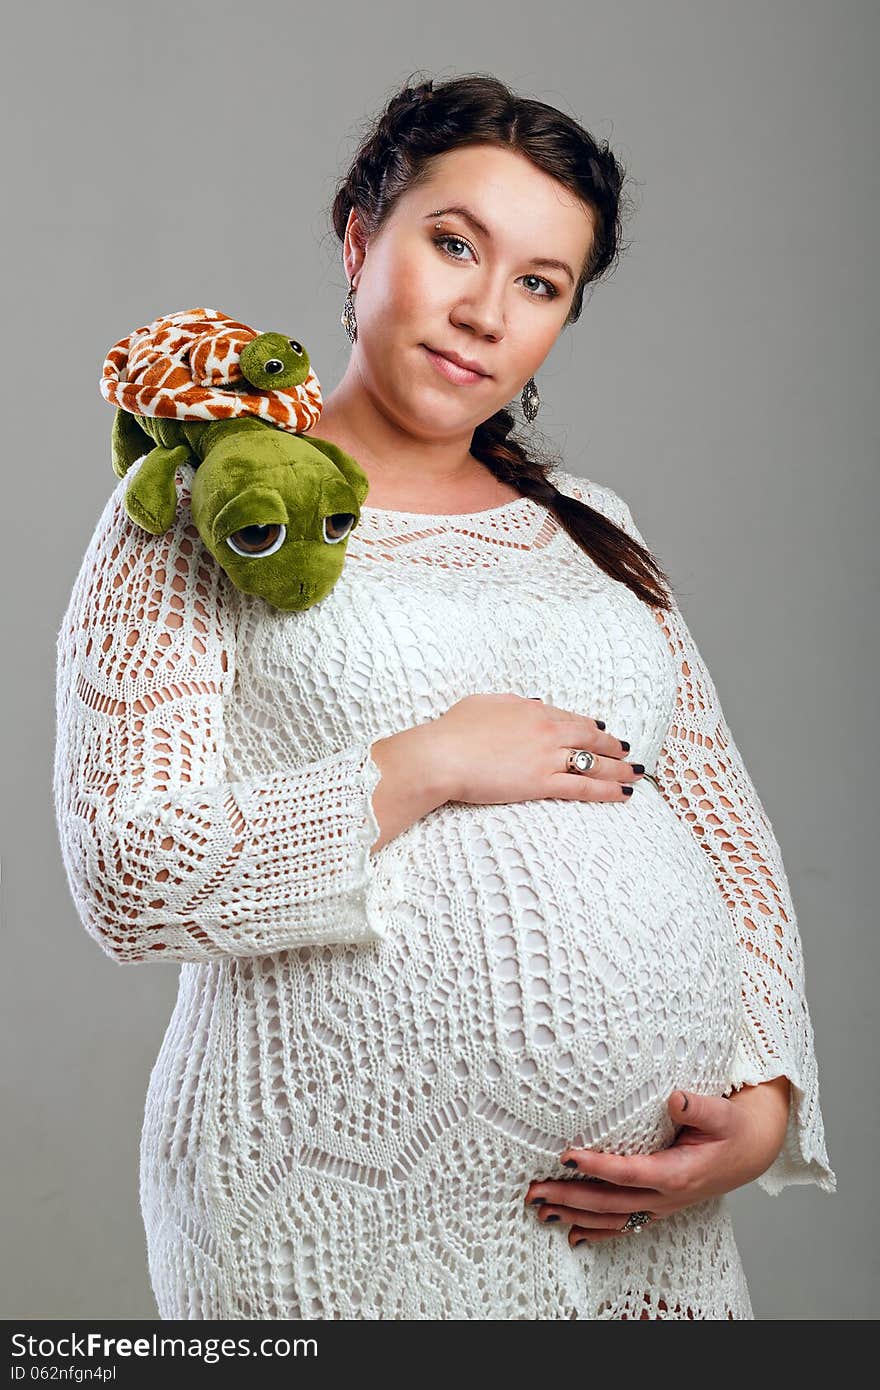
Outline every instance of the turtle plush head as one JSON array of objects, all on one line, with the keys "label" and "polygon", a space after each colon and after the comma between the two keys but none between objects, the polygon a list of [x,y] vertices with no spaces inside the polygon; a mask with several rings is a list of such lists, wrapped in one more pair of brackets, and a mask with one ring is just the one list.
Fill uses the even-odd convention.
[{"label": "turtle plush head", "polygon": [[297,340],[286,338],[279,333],[270,332],[259,335],[246,344],[240,354],[239,364],[243,378],[253,386],[262,391],[276,390],[299,386],[308,378],[310,371],[310,360],[305,350]]},{"label": "turtle plush head", "polygon": [[304,610],[327,596],[341,575],[349,536],[360,518],[360,507],[368,488],[367,478],[355,461],[332,443],[313,437],[291,435],[253,421],[242,421],[222,428],[193,477],[191,487],[191,514],[204,544],[237,587],[285,611]]},{"label": "turtle plush head", "polygon": [[149,533],[162,534],[173,526],[177,502],[176,469],[187,461],[196,468],[191,489],[192,516],[203,542],[236,587],[286,611],[305,609],[329,594],[342,572],[348,537],[359,519],[369,480],[354,459],[331,443],[304,434],[320,419],[321,393],[307,353],[299,340],[278,332],[260,332],[215,310],[199,308],[160,317],[118,341],[106,356],[101,381],[101,394],[116,407],[112,438],[112,464],[118,477],[134,472],[124,500],[128,516]]}]

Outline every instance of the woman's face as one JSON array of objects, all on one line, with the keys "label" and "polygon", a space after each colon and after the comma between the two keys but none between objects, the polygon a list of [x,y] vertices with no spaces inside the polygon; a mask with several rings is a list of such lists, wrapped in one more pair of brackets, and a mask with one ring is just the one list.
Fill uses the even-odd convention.
[{"label": "woman's face", "polygon": [[[349,217],[345,254],[347,273],[354,281],[358,336],[353,350],[366,389],[401,427],[422,438],[470,437],[476,426],[514,399],[543,362],[565,322],[593,233],[590,210],[563,185],[518,153],[486,144],[452,150],[435,160],[429,181],[405,193],[379,231],[364,244],[355,209]],[[486,374],[463,385],[440,372],[428,349],[476,361]],[[453,205],[467,207],[486,230],[480,230],[460,212],[436,212]],[[562,267],[532,264],[536,258],[567,263],[575,280]]]}]

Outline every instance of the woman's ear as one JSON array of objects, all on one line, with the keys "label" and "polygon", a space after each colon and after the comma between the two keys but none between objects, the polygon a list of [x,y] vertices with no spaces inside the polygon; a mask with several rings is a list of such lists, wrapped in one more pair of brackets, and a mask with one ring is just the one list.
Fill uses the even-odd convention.
[{"label": "woman's ear", "polygon": [[348,282],[351,284],[358,276],[367,252],[367,243],[357,208],[353,206],[349,212],[343,245],[343,263]]}]

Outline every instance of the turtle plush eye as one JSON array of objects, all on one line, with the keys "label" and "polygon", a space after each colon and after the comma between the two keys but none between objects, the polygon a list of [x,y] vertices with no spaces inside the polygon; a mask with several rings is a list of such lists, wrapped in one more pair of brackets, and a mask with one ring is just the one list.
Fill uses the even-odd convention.
[{"label": "turtle plush eye", "polygon": [[284,542],[286,535],[285,525],[278,523],[270,523],[266,525],[254,525],[242,528],[232,533],[227,539],[226,544],[238,555],[250,558],[262,558],[276,552]]},{"label": "turtle plush eye", "polygon": [[265,372],[269,374],[277,374],[285,370],[284,364],[279,358],[268,358],[264,365]]},{"label": "turtle plush eye", "polygon": [[335,544],[345,539],[353,528],[356,519],[354,514],[344,512],[330,515],[324,518],[323,527],[324,538],[328,543]]},{"label": "turtle plush eye", "polygon": [[288,340],[289,345],[297,355],[302,355],[303,351],[302,345],[297,340]]}]

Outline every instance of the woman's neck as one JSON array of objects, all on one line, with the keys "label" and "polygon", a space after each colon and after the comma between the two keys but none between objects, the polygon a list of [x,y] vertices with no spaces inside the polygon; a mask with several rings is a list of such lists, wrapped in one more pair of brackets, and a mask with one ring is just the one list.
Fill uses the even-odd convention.
[{"label": "woman's neck", "polygon": [[426,441],[403,430],[376,407],[363,390],[351,390],[343,381],[324,402],[321,416],[311,432],[350,453],[367,476],[370,484],[369,503],[376,506],[418,510],[467,510],[472,503],[490,506],[508,498],[499,495],[502,488],[512,498],[518,493],[497,481],[485,465],[470,453],[470,437],[453,440]]}]

